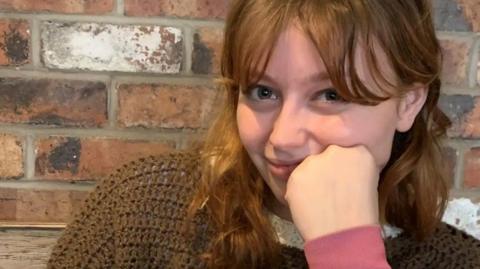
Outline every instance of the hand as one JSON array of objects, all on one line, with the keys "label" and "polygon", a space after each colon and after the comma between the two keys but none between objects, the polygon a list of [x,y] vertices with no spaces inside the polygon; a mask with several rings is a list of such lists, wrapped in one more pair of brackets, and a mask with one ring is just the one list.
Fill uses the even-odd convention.
[{"label": "hand", "polygon": [[378,204],[378,194],[377,189],[380,172],[371,153],[363,146],[357,146],[350,148],[344,148],[339,146],[331,145],[321,154],[309,156],[292,172],[288,181],[285,197],[291,212],[292,218],[303,239],[307,241],[335,232],[359,226],[379,224]]}]

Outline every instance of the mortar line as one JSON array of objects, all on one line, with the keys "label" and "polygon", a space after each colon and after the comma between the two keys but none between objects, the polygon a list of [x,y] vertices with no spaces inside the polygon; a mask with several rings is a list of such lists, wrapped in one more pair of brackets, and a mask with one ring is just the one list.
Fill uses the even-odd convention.
[{"label": "mortar line", "polygon": [[193,75],[192,70],[192,66],[193,46],[193,29],[189,27],[185,27],[184,30],[184,43],[185,41],[184,50],[184,56],[185,54],[184,61],[185,68],[184,73],[187,75]]},{"label": "mortar line", "polygon": [[468,83],[470,88],[474,88],[480,85],[478,85],[479,81],[476,80],[479,79],[478,75],[480,71],[480,37],[477,36],[477,37],[472,47],[472,51],[470,53],[471,57],[470,58],[470,63],[468,73],[468,79],[469,79]]},{"label": "mortar line", "polygon": [[116,0],[116,14],[122,16],[124,16],[125,5],[124,0]]},{"label": "mortar line", "polygon": [[225,23],[223,20],[217,19],[184,18],[176,17],[157,16],[145,17],[123,16],[107,14],[105,15],[77,14],[59,14],[37,13],[16,13],[0,12],[0,17],[9,19],[13,18],[18,19],[30,19],[34,18],[41,21],[59,21],[68,22],[91,23],[102,23],[124,25],[158,25],[175,27],[194,26],[219,27],[223,27]]},{"label": "mortar line", "polygon": [[108,111],[108,120],[109,126],[110,128],[114,128],[116,127],[116,123],[118,110],[118,95],[117,84],[114,79],[111,79],[108,86],[108,92],[107,90],[108,98],[108,105],[107,103]]},{"label": "mortar line", "polygon": [[35,150],[34,139],[32,135],[28,135],[26,136],[25,155],[25,173],[26,171],[25,178],[27,180],[33,180],[35,176]]},{"label": "mortar line", "polygon": [[29,181],[22,181],[20,180],[16,181],[12,181],[0,180],[0,188],[28,189],[47,190],[64,190],[83,191],[87,191],[91,190],[95,186],[96,182],[89,181],[85,182],[76,182],[72,183],[71,181],[55,181],[51,180],[45,181],[39,181],[35,180]]},{"label": "mortar line", "polygon": [[34,17],[31,21],[31,53],[32,64],[34,68],[38,68],[42,67],[41,60],[41,31],[40,22],[35,18]]}]

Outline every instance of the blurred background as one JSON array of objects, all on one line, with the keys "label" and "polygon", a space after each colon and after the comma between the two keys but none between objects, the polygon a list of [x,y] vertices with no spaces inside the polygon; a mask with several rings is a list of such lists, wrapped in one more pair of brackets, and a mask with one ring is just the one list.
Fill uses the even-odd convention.
[{"label": "blurred background", "polygon": [[[218,75],[223,26],[229,0],[0,0],[0,268],[44,268],[50,250],[62,228],[96,182],[123,164],[140,157],[184,148],[198,139],[208,126],[214,104],[215,87],[212,79]],[[443,91],[440,105],[454,123],[444,150],[453,185],[452,198],[463,198],[459,211],[450,220],[460,225],[468,222],[469,227],[480,234],[480,0],[434,0],[436,28],[444,50]],[[455,219],[459,213],[464,219]]]}]

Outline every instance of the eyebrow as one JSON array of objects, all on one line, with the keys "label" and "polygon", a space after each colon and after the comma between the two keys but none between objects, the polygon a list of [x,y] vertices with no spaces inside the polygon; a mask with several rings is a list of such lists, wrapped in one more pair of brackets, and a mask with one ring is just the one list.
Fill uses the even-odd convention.
[{"label": "eyebrow", "polygon": [[[326,72],[318,72],[320,73],[315,73],[305,76],[302,80],[307,82],[309,83],[321,81],[329,80],[330,77],[328,73]],[[270,83],[275,83],[275,81],[273,78],[273,77],[266,73],[264,73],[260,78],[260,80],[263,80]]]}]

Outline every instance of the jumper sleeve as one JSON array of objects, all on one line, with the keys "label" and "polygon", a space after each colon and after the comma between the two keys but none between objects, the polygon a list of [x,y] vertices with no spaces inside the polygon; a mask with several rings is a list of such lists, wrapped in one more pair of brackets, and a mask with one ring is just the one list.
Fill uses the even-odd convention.
[{"label": "jumper sleeve", "polygon": [[386,259],[385,249],[381,235],[381,231],[380,226],[361,226],[320,237],[307,242],[304,247],[305,255],[310,269],[330,268],[345,269],[389,269],[390,267]]},{"label": "jumper sleeve", "polygon": [[48,263],[47,268],[51,269],[56,268],[112,268],[114,257],[113,220],[112,212],[115,207],[115,186],[113,178],[109,178],[96,187],[89,195],[81,209],[64,231],[53,250]]}]

